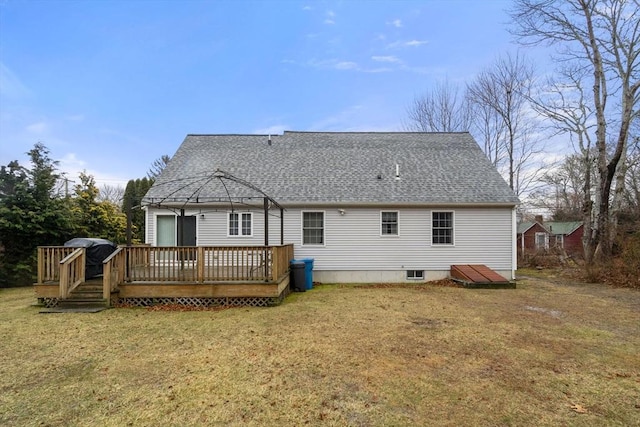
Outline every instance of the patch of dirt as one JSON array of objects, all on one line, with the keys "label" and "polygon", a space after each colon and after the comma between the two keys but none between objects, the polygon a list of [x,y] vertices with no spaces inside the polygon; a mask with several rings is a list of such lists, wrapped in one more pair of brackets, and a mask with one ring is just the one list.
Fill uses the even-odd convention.
[{"label": "patch of dirt", "polygon": [[427,318],[415,318],[411,319],[411,323],[416,326],[428,329],[440,329],[445,326],[448,322],[447,320]]},{"label": "patch of dirt", "polygon": [[221,311],[233,308],[238,308],[233,306],[210,306],[206,307],[202,306],[194,306],[179,304],[161,304],[144,307],[141,307],[129,304],[118,304],[113,307],[120,308],[143,308],[147,310],[152,312],[175,311],[183,312],[196,311]]},{"label": "patch of dirt", "polygon": [[549,315],[550,316],[555,318],[559,318],[561,317],[563,313],[561,311],[557,310],[552,310],[540,307],[530,306],[524,306],[525,310],[537,312]]},{"label": "patch of dirt", "polygon": [[465,287],[462,284],[450,279],[444,279],[440,280],[416,283],[415,284],[409,283],[388,283],[366,284],[353,286],[356,288],[373,289],[396,288],[401,288],[421,290],[428,290],[430,286],[445,287],[452,287],[461,288]]}]

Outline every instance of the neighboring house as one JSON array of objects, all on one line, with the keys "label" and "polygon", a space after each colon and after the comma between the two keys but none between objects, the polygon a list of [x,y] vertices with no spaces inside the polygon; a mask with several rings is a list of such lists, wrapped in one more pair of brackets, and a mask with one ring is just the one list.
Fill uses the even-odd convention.
[{"label": "neighboring house", "polygon": [[569,254],[583,254],[582,238],[583,232],[583,223],[579,221],[563,222],[554,221],[550,222],[543,222],[542,216],[536,216],[535,221],[524,222],[518,223],[517,240],[517,246],[519,255],[532,252],[545,251],[551,249],[563,249]]},{"label": "neighboring house", "polygon": [[545,225],[549,231],[551,238],[551,246],[562,248],[569,254],[584,254],[582,240],[584,229],[582,221],[560,222],[552,221],[554,222],[546,222]]},{"label": "neighboring house", "polygon": [[526,253],[549,250],[550,236],[549,230],[542,224],[542,219],[537,217],[536,221],[520,222],[517,229],[517,246],[518,254],[521,256]]},{"label": "neighboring house", "polygon": [[[188,135],[143,200],[146,217],[147,243],[154,246],[189,245],[251,246],[265,244],[265,214],[263,196],[267,195],[284,209],[281,223],[279,209],[268,210],[268,244],[280,244],[280,232],[284,243],[293,243],[295,258],[314,257],[314,282],[399,282],[407,280],[431,280],[447,277],[452,264],[484,264],[509,279],[513,279],[516,266],[516,205],[520,202],[469,133],[357,132],[286,132],[282,135]],[[226,174],[239,178],[245,185],[222,178]]]}]

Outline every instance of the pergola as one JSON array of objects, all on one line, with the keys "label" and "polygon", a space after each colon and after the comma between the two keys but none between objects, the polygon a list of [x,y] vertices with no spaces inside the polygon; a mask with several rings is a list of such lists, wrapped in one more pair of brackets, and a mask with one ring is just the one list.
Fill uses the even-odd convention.
[{"label": "pergola", "polygon": [[[246,200],[256,198],[231,194],[225,181],[231,181],[254,191],[258,194],[257,198],[261,198],[264,215],[264,245],[269,247],[269,210],[273,207],[280,209],[280,244],[284,245],[284,208],[275,200],[254,184],[220,169],[216,169],[212,174],[183,178],[179,180],[183,184],[162,198],[152,198],[146,199],[149,206],[170,209],[179,209],[181,221],[184,224],[185,207],[208,203],[229,203],[233,212],[235,203],[247,206]],[[201,193],[205,186],[217,178],[226,191],[226,196],[209,197],[209,196],[201,197]],[[180,227],[178,235],[178,246],[184,246],[184,227]],[[178,191],[194,188],[189,196],[177,196]],[[174,181],[159,184],[160,185],[176,182]]]}]

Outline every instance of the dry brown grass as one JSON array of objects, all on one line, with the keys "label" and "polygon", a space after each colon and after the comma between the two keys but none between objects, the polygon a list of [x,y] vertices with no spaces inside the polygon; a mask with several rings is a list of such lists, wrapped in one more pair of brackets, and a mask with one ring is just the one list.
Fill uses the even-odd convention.
[{"label": "dry brown grass", "polygon": [[563,285],[540,279],[520,281],[516,290],[473,290],[436,286],[389,287],[321,286],[307,293],[291,295],[281,306],[270,308],[243,308],[218,311],[159,312],[142,309],[114,309],[95,314],[38,314],[30,289],[0,290],[0,334],[2,341],[0,376],[0,425],[84,425],[117,426],[188,425],[604,425],[640,425],[640,292],[593,285]]}]

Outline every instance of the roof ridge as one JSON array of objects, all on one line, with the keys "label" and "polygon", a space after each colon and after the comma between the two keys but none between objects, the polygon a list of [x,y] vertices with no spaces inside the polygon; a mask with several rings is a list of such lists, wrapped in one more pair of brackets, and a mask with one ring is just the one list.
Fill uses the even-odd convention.
[{"label": "roof ridge", "polygon": [[278,134],[242,134],[238,133],[218,134],[208,134],[188,133],[187,136],[241,136],[245,137],[258,136],[281,136]]},{"label": "roof ridge", "polygon": [[407,134],[420,135],[443,134],[447,135],[464,134],[470,134],[470,131],[443,132],[436,132],[414,131],[302,131],[284,130],[282,134],[293,133],[298,133],[331,134]]}]

